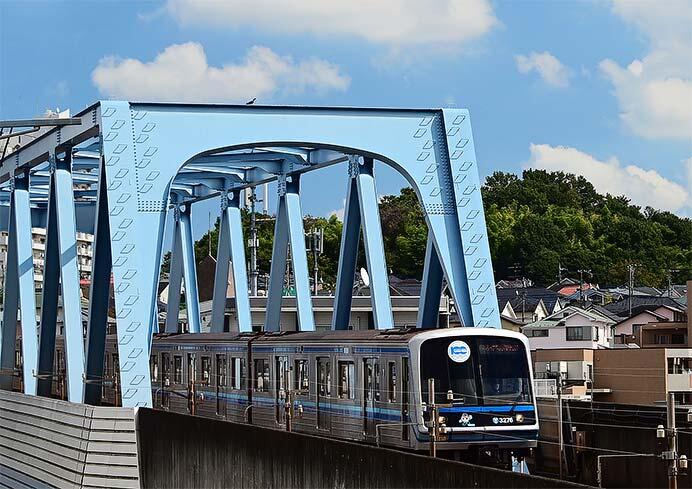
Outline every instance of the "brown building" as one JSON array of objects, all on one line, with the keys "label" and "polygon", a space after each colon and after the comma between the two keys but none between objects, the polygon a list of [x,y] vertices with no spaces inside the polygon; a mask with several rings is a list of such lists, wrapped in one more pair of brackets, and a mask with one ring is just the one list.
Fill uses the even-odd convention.
[{"label": "brown building", "polygon": [[692,348],[639,348],[637,349],[620,349],[598,350],[594,352],[594,400],[622,404],[647,405],[665,405],[668,392],[674,392],[678,405],[692,407]]}]

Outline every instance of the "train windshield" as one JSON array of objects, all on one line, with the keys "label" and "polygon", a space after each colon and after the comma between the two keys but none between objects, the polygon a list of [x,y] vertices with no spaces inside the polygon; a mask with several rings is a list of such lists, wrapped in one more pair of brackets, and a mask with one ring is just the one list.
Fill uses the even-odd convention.
[{"label": "train windshield", "polygon": [[497,337],[470,336],[458,338],[451,337],[430,339],[423,342],[421,346],[420,364],[422,399],[428,401],[428,379],[435,378],[435,403],[449,403],[448,391],[451,391],[454,404],[473,405],[522,404],[531,403],[531,391],[529,369],[524,344],[517,339]]}]

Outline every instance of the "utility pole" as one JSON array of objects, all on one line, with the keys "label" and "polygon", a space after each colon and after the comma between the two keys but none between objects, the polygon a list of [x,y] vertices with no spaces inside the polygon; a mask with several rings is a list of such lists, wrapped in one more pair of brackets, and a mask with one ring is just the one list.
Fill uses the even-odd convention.
[{"label": "utility pole", "polygon": [[258,295],[258,278],[257,257],[258,241],[256,219],[256,189],[254,186],[247,189],[250,193],[249,199],[250,203],[250,241],[249,245],[250,251],[250,294],[253,298]]},{"label": "utility pole", "polygon": [[561,371],[558,371],[557,376],[557,387],[558,429],[559,458],[559,477],[562,481],[563,477],[563,464],[564,442],[563,437],[562,392],[562,375]]},{"label": "utility pole", "polygon": [[319,275],[319,269],[318,258],[323,252],[323,244],[324,232],[323,228],[319,228],[313,227],[306,236],[306,244],[307,242],[306,251],[312,252],[313,260],[313,294],[315,297],[318,293]]},{"label": "utility pole", "polygon": [[436,446],[437,424],[438,419],[437,410],[435,403],[435,379],[431,377],[428,381],[428,407],[430,414],[428,425],[428,431],[430,443],[430,449],[429,447],[430,456],[434,458],[436,457]]},{"label": "utility pole", "polygon": [[[678,449],[678,435],[676,427],[676,423],[675,400],[674,393],[670,392],[667,395],[667,427],[665,435],[667,446],[667,450],[663,451],[661,456],[663,460],[667,461],[668,467],[668,485],[669,489],[678,489],[678,475],[687,473],[687,459],[685,455],[679,455],[677,451]],[[661,431],[659,426],[658,432]]]},{"label": "utility pole", "polygon": [[583,274],[586,273],[590,275],[591,275],[591,269],[587,270],[581,269],[578,272],[580,277],[579,292],[580,301],[582,305],[584,305],[584,301],[583,282]]},{"label": "utility pole", "polygon": [[632,299],[634,283],[634,275],[636,267],[635,265],[630,263],[627,267],[629,280],[628,281],[629,294],[628,299],[628,313],[629,311],[628,317],[632,317]]},{"label": "utility pole", "polygon": [[562,267],[560,262],[559,264],[558,262],[558,283],[559,285],[562,281],[563,277],[562,278],[562,273],[563,271],[567,271],[567,268]]}]

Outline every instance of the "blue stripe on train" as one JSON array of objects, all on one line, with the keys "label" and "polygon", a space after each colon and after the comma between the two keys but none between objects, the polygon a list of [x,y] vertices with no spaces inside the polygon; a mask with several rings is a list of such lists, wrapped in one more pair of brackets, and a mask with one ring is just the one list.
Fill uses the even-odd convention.
[{"label": "blue stripe on train", "polygon": [[440,412],[452,412],[456,413],[469,412],[492,413],[507,413],[511,411],[514,412],[534,412],[534,405],[515,405],[517,406],[506,405],[502,406],[465,406],[467,407],[460,406],[448,408],[440,408]]},{"label": "blue stripe on train", "polygon": [[[362,415],[362,407],[359,405],[352,405],[334,404],[327,401],[327,404],[319,406],[321,410],[335,414],[361,419]],[[401,415],[400,410],[375,407],[367,407],[367,414],[374,419],[390,421],[401,421]],[[242,405],[248,405],[247,395],[231,393],[220,393],[220,398]],[[262,407],[274,407],[275,403],[274,399],[260,396],[253,396],[253,404]],[[317,404],[312,401],[303,401],[298,399],[294,403],[303,405],[304,409],[310,412],[317,412]],[[218,395],[213,391],[197,391],[203,394],[205,398],[216,399]],[[181,394],[185,394],[187,390],[178,390],[177,393]],[[283,406],[284,401],[279,401],[279,405]]]}]

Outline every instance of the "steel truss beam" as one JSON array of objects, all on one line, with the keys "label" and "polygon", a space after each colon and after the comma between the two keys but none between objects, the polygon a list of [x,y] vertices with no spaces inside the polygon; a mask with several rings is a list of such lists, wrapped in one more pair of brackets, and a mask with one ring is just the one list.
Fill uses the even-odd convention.
[{"label": "steel truss beam", "polygon": [[221,210],[217,256],[212,306],[211,332],[223,332],[226,302],[226,295],[228,282],[229,260],[232,261],[232,268],[237,319],[240,332],[252,332],[252,324],[247,283],[248,283],[240,205],[240,192],[233,192],[229,194],[224,192],[221,197]]},{"label": "steel truss beam", "polygon": [[349,178],[343,228],[332,324],[332,329],[348,329],[351,312],[352,294],[361,227],[362,225],[367,267],[371,279],[370,284],[373,312],[374,325],[376,329],[388,329],[394,327],[389,290],[389,286],[373,168],[373,158],[352,156],[349,162]]},{"label": "steel truss beam", "polygon": [[66,387],[68,400],[74,402],[83,402],[84,350],[77,258],[75,210],[71,172],[71,151],[66,151],[64,159],[53,155],[53,160],[49,199],[42,313],[40,330],[38,372],[39,376],[38,393],[45,396],[49,395],[52,384],[56,321],[58,310],[58,278],[62,295],[62,312],[64,332],[64,354]]},{"label": "steel truss beam", "polygon": [[112,265],[110,238],[111,234],[108,214],[107,191],[105,178],[101,178],[99,184],[93,249],[92,270],[86,344],[86,368],[85,403],[95,405],[100,404],[102,388],[105,346],[108,321],[108,315]]},{"label": "steel truss beam", "polygon": [[281,331],[281,304],[284,291],[284,278],[287,262],[287,252],[290,246],[291,260],[296,295],[298,331],[315,331],[304,234],[303,219],[299,198],[300,180],[300,175],[279,177],[279,196],[276,217],[268,296],[264,330],[269,331]]},{"label": "steel truss beam", "polygon": [[421,287],[421,293],[417,323],[417,328],[435,328],[438,326],[439,314],[439,309],[442,291],[443,271],[436,251],[433,238],[429,232],[426,248],[423,275]]},{"label": "steel truss beam", "polygon": [[34,373],[37,363],[36,311],[30,201],[29,192],[29,173],[19,176],[13,180],[13,189],[11,193],[7,258],[7,265],[3,290],[5,294],[2,326],[0,333],[0,389],[12,389],[12,384],[15,354],[15,345],[18,311],[21,311],[21,325],[23,365],[23,377],[24,393],[36,395],[36,380]]},{"label": "steel truss beam", "polygon": [[192,206],[188,203],[179,203],[174,210],[174,242],[171,257],[171,269],[169,279],[168,304],[166,326],[166,332],[178,332],[179,312],[179,300],[181,292],[181,279],[184,280],[184,287],[188,327],[188,333],[200,333],[199,299],[197,288],[197,278],[191,218]]}]

